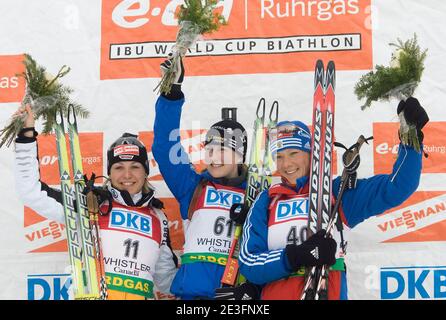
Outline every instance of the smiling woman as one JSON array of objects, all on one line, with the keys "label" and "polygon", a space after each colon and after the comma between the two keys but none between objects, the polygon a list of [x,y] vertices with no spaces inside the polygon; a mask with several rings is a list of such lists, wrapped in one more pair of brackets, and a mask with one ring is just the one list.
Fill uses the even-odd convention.
[{"label": "smiling woman", "polygon": [[118,138],[110,147],[107,152],[107,161],[108,159],[107,170],[112,186],[116,188],[121,192],[128,192],[132,197],[142,192],[147,193],[151,188],[148,187],[147,177],[149,172],[149,166],[146,148],[137,138],[137,136],[128,133],[124,133],[122,137]]},{"label": "smiling woman", "polygon": [[[306,125],[299,121],[285,121],[279,123],[271,136],[271,152],[275,155],[278,172],[282,178],[282,182],[261,193],[251,207],[244,228],[239,260],[241,273],[252,283],[263,286],[261,296],[262,300],[286,300],[299,299],[308,293],[304,286],[306,268],[325,265],[329,268],[327,285],[323,288],[324,294],[323,299],[347,299],[346,267],[344,260],[346,253],[344,240],[348,234],[342,225],[351,228],[372,216],[377,215],[400,204],[412,194],[418,186],[421,169],[421,154],[409,146],[401,144],[399,155],[391,174],[381,174],[365,179],[358,179],[355,186],[350,187],[343,193],[339,193],[341,186],[341,177],[334,179],[332,185],[332,192],[319,203],[337,203],[339,207],[335,205],[333,210],[336,214],[339,208],[339,221],[333,234],[325,229],[323,218],[315,221],[322,221],[321,230],[310,234],[309,220],[319,213],[311,208],[317,201],[317,190],[325,189],[332,182],[324,179],[319,183],[310,172],[310,156],[315,173],[327,169],[326,163],[320,163],[321,155],[313,150],[321,150],[317,140],[322,137],[327,137],[326,132],[322,135],[315,125],[312,156],[310,131]],[[411,106],[413,112],[422,113],[423,109],[417,102]],[[310,186],[316,189],[316,193],[312,193]],[[325,158],[327,153],[323,152]]]},{"label": "smiling woman", "polygon": [[117,187],[121,190],[125,190],[131,194],[129,195],[134,195],[142,191],[147,175],[143,166],[138,162],[132,161],[130,162],[120,162],[112,165],[110,172],[109,177],[113,186]]},{"label": "smiling woman", "polygon": [[[171,292],[183,299],[215,299],[215,290],[220,287],[236,223],[230,219],[230,208],[235,204],[243,202],[246,185],[247,168],[244,164],[247,150],[247,137],[245,128],[233,118],[227,117],[211,126],[206,135],[205,144],[205,153],[206,171],[198,173],[191,167],[188,155],[183,148],[177,152],[172,152],[180,143],[180,136],[174,135],[177,139],[170,139],[172,132],[178,132],[182,108],[185,101],[181,86],[184,76],[184,68],[181,61],[177,65],[177,69],[173,71],[176,77],[175,82],[170,93],[162,93],[156,102],[156,114],[154,126],[154,140],[152,151],[165,181],[171,191],[180,204],[180,209],[186,233],[181,266],[172,284]],[[169,57],[161,66],[162,72],[169,68],[173,68]],[[187,160],[179,162],[169,155]],[[205,256],[205,260],[196,258]]]},{"label": "smiling woman", "polygon": [[273,132],[271,152],[276,159],[276,163],[278,172],[289,184],[294,185],[297,179],[308,175],[310,171],[310,132],[308,127],[303,123],[299,121],[284,121],[277,124],[277,129]]},{"label": "smiling woman", "polygon": [[299,150],[288,149],[277,153],[276,162],[278,172],[281,176],[287,179],[290,184],[294,184],[297,179],[308,174],[310,169],[310,155],[307,153]]},{"label": "smiling woman", "polygon": [[[108,299],[132,300],[155,299],[156,290],[164,294],[170,294],[170,286],[177,269],[177,260],[170,247],[168,221],[162,210],[163,204],[154,197],[154,191],[147,179],[149,168],[146,148],[134,135],[125,133],[112,144],[107,152],[107,171],[111,183],[98,188],[89,183],[89,187],[97,197],[100,212],[98,216],[99,232],[99,240],[102,251]],[[39,165],[37,154],[37,133],[34,129],[34,118],[32,109],[28,106],[19,108],[17,114],[25,116],[24,126],[16,139],[16,157],[17,169],[15,173],[20,198],[24,204],[46,218],[64,223],[64,218],[61,191],[51,188],[40,180]]]}]

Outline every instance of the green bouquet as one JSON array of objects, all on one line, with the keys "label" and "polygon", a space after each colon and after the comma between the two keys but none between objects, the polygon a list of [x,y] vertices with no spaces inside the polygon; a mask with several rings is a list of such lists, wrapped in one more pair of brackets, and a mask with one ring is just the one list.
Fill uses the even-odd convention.
[{"label": "green bouquet", "polygon": [[[25,79],[26,86],[24,98],[21,102],[22,106],[29,104],[33,111],[35,120],[42,118],[44,121],[42,133],[47,134],[51,132],[54,124],[57,111],[61,109],[63,114],[67,115],[69,103],[73,105],[75,115],[85,118],[89,115],[88,111],[78,104],[72,101],[69,96],[74,91],[70,88],[59,83],[58,80],[66,75],[71,69],[64,65],[59,70],[57,74],[53,77],[46,72],[46,68],[37,64],[35,60],[28,54],[24,54],[24,59],[25,71],[21,74],[17,75]],[[13,116],[9,124],[0,131],[0,149],[4,144],[9,147],[17,135],[23,127],[27,114]]]},{"label": "green bouquet", "polygon": [[[389,101],[392,97],[401,100],[405,100],[413,95],[415,90],[420,83],[422,74],[424,70],[424,61],[427,54],[427,50],[423,50],[419,47],[416,34],[413,38],[404,42],[398,38],[396,43],[390,43],[389,45],[395,48],[390,63],[388,67],[380,65],[375,66],[376,71],[372,71],[362,76],[356,85],[354,91],[359,100],[366,98],[365,104],[360,108],[363,110],[371,105],[375,101]],[[418,140],[416,128],[413,124],[406,124],[403,112],[399,115],[400,121],[400,136],[403,143],[413,145],[416,150],[420,152],[420,144]]]},{"label": "green bouquet", "polygon": [[175,71],[179,62],[180,58],[184,57],[189,49],[191,48],[198,39],[200,35],[208,34],[217,31],[222,25],[227,24],[223,16],[214,12],[218,0],[185,0],[184,6],[182,4],[177,15],[179,27],[175,44],[172,51],[171,66],[164,74],[160,82],[155,89],[156,91],[159,87],[159,93],[169,94],[175,77]]}]

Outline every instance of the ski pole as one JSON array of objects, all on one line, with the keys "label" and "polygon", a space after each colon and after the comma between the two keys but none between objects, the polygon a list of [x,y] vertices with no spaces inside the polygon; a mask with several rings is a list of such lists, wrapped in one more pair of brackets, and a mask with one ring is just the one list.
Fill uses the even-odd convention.
[{"label": "ski pole", "polygon": [[[340,146],[346,149],[346,151],[343,156],[343,161],[344,167],[343,172],[341,178],[340,188],[327,228],[326,232],[325,237],[332,237],[333,227],[338,218],[338,211],[341,201],[342,197],[344,193],[347,188],[349,178],[350,178],[354,172],[355,174],[360,162],[359,157],[359,152],[364,142],[368,144],[369,139],[370,141],[374,137],[365,138],[362,134],[358,139],[356,143],[347,149],[346,147],[339,143],[335,143],[336,146]],[[327,293],[326,287],[322,289],[322,282],[326,285],[326,281],[328,278],[328,265],[323,265],[318,275],[316,290],[315,300],[319,300],[320,297],[327,298]]]}]

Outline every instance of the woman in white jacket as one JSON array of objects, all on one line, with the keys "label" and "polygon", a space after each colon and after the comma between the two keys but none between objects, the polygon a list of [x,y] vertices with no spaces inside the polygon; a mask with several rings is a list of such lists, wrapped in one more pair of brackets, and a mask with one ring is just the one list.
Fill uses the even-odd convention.
[{"label": "woman in white jacket", "polygon": [[[100,235],[109,299],[131,300],[154,299],[156,290],[166,294],[170,294],[170,286],[177,269],[177,259],[170,248],[168,221],[162,210],[163,204],[154,197],[154,193],[147,179],[149,171],[146,148],[135,136],[126,133],[112,144],[107,152],[107,171],[110,182],[104,191],[107,196],[100,199],[103,213],[111,206],[109,214],[99,216]],[[34,126],[34,117],[30,106],[20,107],[16,114],[27,114],[24,127],[18,135],[15,147],[16,159],[15,174],[18,193],[24,204],[48,219],[64,223],[64,218],[61,192],[50,187],[40,180],[36,133]]]}]

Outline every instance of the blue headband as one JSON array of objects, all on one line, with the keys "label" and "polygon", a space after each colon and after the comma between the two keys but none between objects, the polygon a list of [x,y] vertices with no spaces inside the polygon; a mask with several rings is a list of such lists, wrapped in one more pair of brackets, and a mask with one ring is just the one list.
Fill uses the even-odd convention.
[{"label": "blue headband", "polygon": [[[311,153],[311,135],[308,126],[303,123],[299,121],[282,121],[277,124],[277,137],[271,143],[271,151],[273,155],[278,152],[282,151],[286,149],[296,149]],[[292,128],[294,127],[294,130],[282,130],[287,127]]]}]

